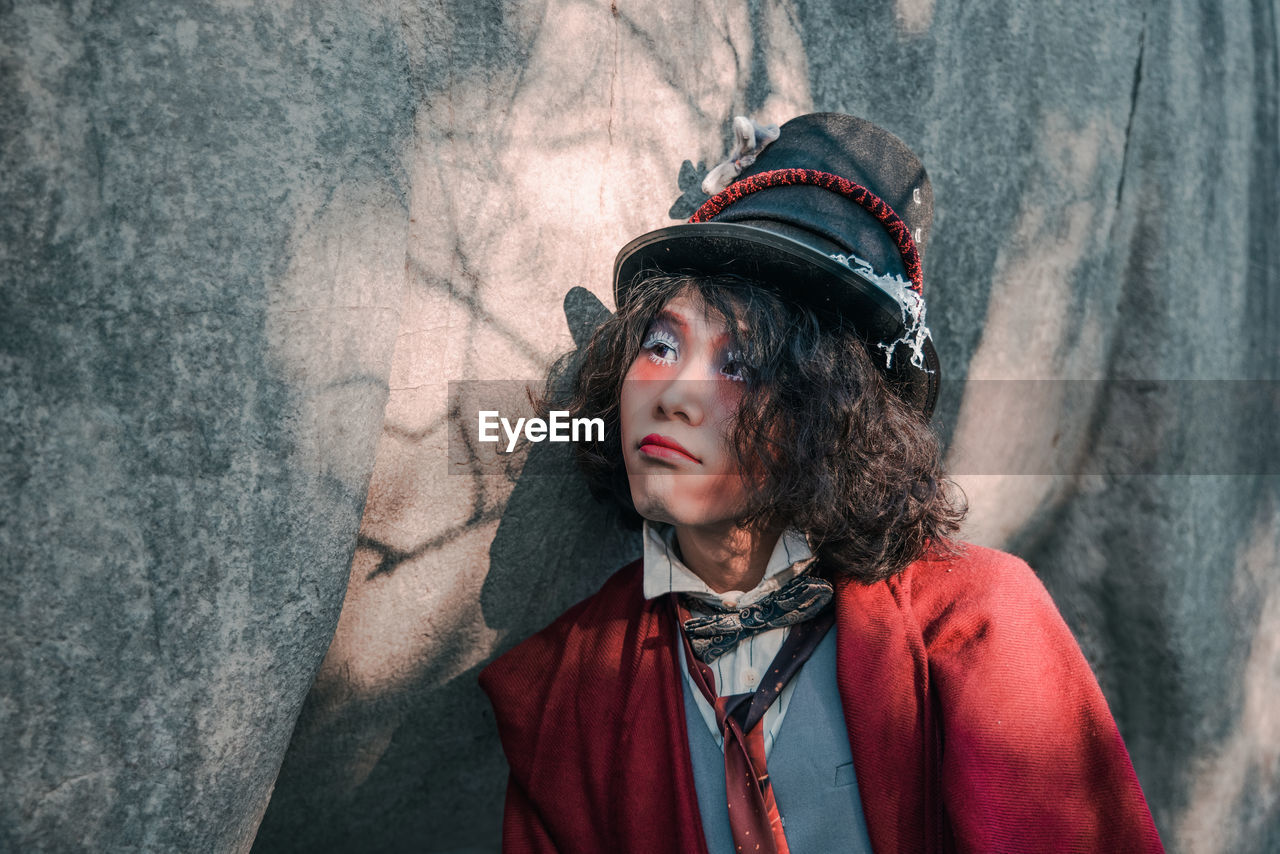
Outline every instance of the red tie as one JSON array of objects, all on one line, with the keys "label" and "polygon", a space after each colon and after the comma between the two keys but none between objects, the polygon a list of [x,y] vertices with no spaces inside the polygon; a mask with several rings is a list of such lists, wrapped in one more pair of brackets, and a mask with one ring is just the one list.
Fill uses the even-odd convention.
[{"label": "red tie", "polygon": [[[720,697],[716,695],[714,674],[708,666],[696,657],[687,636],[680,632],[690,673],[703,696],[715,711],[717,725],[723,737],[729,821],[736,851],[746,854],[790,854],[767,770],[762,719],[765,712],[816,648],[834,621],[830,609],[793,627],[756,692]],[[687,609],[676,603],[681,623],[690,618]]]}]

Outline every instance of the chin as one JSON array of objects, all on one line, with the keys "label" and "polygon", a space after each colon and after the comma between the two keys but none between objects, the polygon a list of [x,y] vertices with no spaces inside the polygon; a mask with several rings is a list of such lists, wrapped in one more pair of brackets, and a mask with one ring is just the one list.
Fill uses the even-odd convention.
[{"label": "chin", "polygon": [[675,525],[684,524],[671,511],[666,501],[645,491],[638,490],[632,484],[631,498],[637,513],[643,518],[651,522],[661,522]]},{"label": "chin", "polygon": [[637,508],[640,516],[652,523],[663,523],[678,527],[700,526],[706,523],[700,519],[694,516],[676,511],[674,513],[667,505],[659,504],[647,506],[642,509]]},{"label": "chin", "polygon": [[723,512],[724,508],[714,508],[713,512],[708,512],[705,499],[701,501],[694,497],[668,494],[661,491],[650,489],[637,489],[633,483],[632,490],[632,502],[640,516],[649,521],[665,523],[680,527],[695,527],[716,526],[733,521],[732,515]]}]

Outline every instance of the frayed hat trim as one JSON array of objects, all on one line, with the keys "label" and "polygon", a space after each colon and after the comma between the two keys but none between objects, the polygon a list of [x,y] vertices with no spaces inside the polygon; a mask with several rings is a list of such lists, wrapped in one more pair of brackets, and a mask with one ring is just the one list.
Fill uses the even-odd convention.
[{"label": "frayed hat trim", "polygon": [[876,285],[896,299],[902,312],[902,322],[906,332],[890,343],[880,342],[875,346],[885,351],[885,369],[892,369],[892,360],[898,344],[905,344],[912,352],[910,364],[926,373],[934,373],[924,366],[925,356],[923,348],[926,341],[931,339],[931,332],[925,324],[926,309],[923,297],[910,283],[899,276],[877,273],[869,262],[855,255],[832,254],[831,258]]}]

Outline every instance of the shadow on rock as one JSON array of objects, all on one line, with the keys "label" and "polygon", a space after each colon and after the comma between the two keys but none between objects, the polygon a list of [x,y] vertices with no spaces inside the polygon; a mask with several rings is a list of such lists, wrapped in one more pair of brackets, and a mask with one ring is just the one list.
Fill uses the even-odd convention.
[{"label": "shadow on rock", "polygon": [[[573,462],[570,448],[567,444],[535,443],[507,504],[490,549],[490,568],[480,598],[486,624],[503,635],[498,649],[503,650],[546,625],[569,606],[594,592],[608,575],[640,554],[638,538],[620,529],[611,511],[593,500]],[[610,316],[606,307],[586,289],[575,286],[564,298],[564,312],[577,349],[558,363],[549,382],[555,397],[564,392],[580,362],[580,357],[592,333]]]}]

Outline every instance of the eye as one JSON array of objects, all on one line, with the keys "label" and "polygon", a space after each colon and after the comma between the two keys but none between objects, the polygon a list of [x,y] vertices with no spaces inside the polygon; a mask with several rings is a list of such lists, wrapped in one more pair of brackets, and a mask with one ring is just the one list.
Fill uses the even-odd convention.
[{"label": "eye", "polygon": [[747,381],[751,375],[751,370],[741,353],[731,352],[726,355],[724,363],[721,369],[721,373],[730,379],[741,382]]},{"label": "eye", "polygon": [[663,329],[650,329],[642,345],[642,351],[646,353],[650,360],[660,365],[668,365],[674,363],[678,355],[678,343],[673,335]]}]

